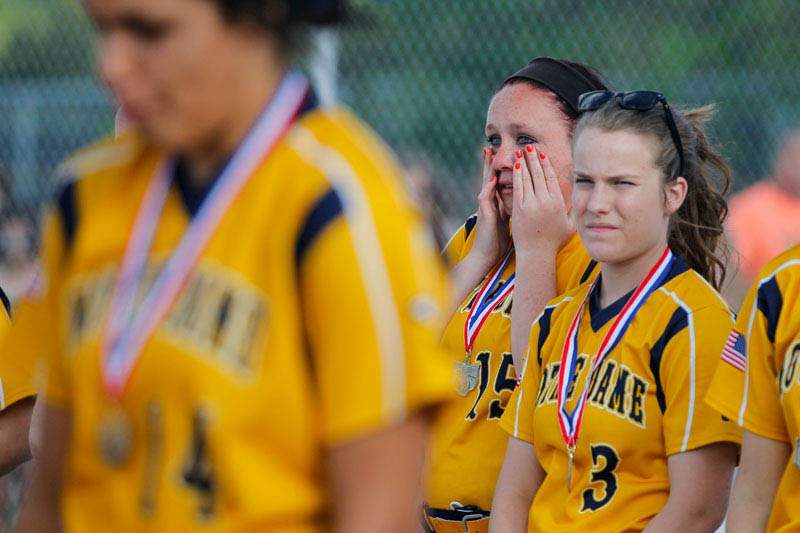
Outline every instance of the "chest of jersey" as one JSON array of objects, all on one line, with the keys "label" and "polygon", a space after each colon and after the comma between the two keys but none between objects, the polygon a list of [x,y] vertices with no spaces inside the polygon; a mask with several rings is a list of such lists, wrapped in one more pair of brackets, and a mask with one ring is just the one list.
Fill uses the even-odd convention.
[{"label": "chest of jersey", "polygon": [[[222,219],[175,300],[141,350],[122,397],[113,401],[105,392],[102,370],[103,347],[106,323],[122,257],[146,180],[134,180],[110,202],[96,197],[107,192],[99,188],[79,192],[80,225],[66,259],[66,272],[59,292],[65,356],[73,390],[73,412],[78,421],[72,445],[89,452],[72,456],[71,473],[87,484],[102,478],[104,488],[120,492],[119,517],[131,507],[123,500],[138,497],[142,501],[140,518],[152,515],[176,519],[178,529],[189,520],[223,516],[233,507],[255,505],[254,496],[292,492],[297,507],[313,506],[318,497],[314,482],[317,466],[314,396],[308,385],[313,371],[305,350],[296,276],[295,251],[297,228],[308,202],[324,184],[295,182],[293,189],[286,186],[285,167],[278,153],[277,160],[253,176]],[[159,220],[136,297],[139,305],[191,221],[178,195],[172,190]],[[124,411],[128,426],[123,432],[129,452],[120,465],[108,450],[109,412]],[[268,457],[279,457],[298,467],[293,475],[276,474],[281,468]],[[104,205],[103,211],[92,211],[93,204]]]},{"label": "chest of jersey", "polygon": [[[635,331],[630,331],[589,377],[589,370],[601,337],[594,335],[587,340],[589,331],[582,329],[583,339],[580,353],[576,361],[575,377],[569,390],[566,407],[570,412],[575,409],[578,396],[588,387],[586,403],[576,454],[576,462],[589,461],[592,443],[603,442],[615,450],[618,455],[624,455],[627,463],[638,467],[643,475],[653,470],[654,465],[651,461],[665,456],[662,434],[662,408],[658,398],[664,394],[663,388],[657,377],[659,361],[653,359],[648,340],[636,338]],[[558,424],[557,403],[560,362],[558,357],[543,362],[537,394],[535,398],[534,431],[535,445],[539,453],[561,455],[565,448]],[[553,349],[552,354],[560,354],[560,350]]]}]

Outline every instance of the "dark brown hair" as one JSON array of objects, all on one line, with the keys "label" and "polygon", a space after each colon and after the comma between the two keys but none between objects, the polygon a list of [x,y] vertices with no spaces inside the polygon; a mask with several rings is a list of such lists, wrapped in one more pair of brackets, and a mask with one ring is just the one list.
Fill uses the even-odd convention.
[{"label": "dark brown hair", "polygon": [[281,43],[288,48],[292,40],[292,32],[299,25],[334,25],[344,18],[345,0],[210,0],[216,5],[227,21],[238,23],[249,23],[277,35]]},{"label": "dark brown hair", "polygon": [[[732,174],[729,166],[712,144],[706,131],[706,125],[714,115],[714,105],[684,110],[671,109],[683,147],[684,157],[684,169],[683,176],[688,185],[686,197],[678,210],[672,215],[669,226],[668,243],[673,252],[680,256],[695,270],[718,290],[726,277],[726,260],[729,252],[722,238],[723,226],[728,210],[725,197],[731,186]],[[680,165],[677,149],[665,120],[664,110],[661,103],[646,112],[622,109],[615,98],[596,110],[584,113],[576,123],[576,137],[584,129],[592,127],[608,131],[628,130],[653,137],[658,141],[659,150],[655,163],[662,172],[665,182],[677,179]]]}]

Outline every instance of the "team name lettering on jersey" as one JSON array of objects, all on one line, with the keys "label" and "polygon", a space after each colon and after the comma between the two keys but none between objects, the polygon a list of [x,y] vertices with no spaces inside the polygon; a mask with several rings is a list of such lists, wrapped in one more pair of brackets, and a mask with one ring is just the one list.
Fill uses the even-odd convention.
[{"label": "team name lettering on jersey", "polygon": [[[497,313],[501,313],[506,318],[510,320],[513,301],[513,294],[510,294],[499,302],[491,312],[492,314]],[[466,315],[472,308],[478,295],[480,285],[475,289],[474,289],[467,304],[462,307],[459,312]],[[490,293],[487,297],[487,299],[491,299],[497,291],[495,289],[494,293]],[[501,280],[497,285],[502,285],[506,280]]]},{"label": "team name lettering on jersey", "polygon": [[[641,428],[646,426],[645,400],[650,386],[648,380],[632,371],[628,366],[608,358],[592,377],[587,401],[592,405],[624,419]],[[557,361],[547,364],[543,371],[536,400],[536,406],[556,403],[558,378],[561,363]],[[580,375],[586,365],[589,355],[581,353],[576,360],[576,374]],[[576,378],[568,392],[568,402],[574,398]]]},{"label": "team name lettering on jersey", "polygon": [[800,338],[793,343],[789,347],[784,358],[783,365],[778,377],[778,381],[781,395],[783,395],[790,391],[793,386],[800,386],[800,369],[798,369],[798,363],[800,363]]},{"label": "team name lettering on jersey", "polygon": [[[252,373],[258,366],[255,356],[263,338],[264,325],[268,317],[268,307],[265,298],[244,282],[233,278],[224,269],[201,265],[188,280],[187,285],[164,321],[163,332],[170,341],[190,348],[192,353],[206,353],[224,369],[240,376]],[[68,303],[71,319],[68,330],[70,348],[74,349],[81,343],[98,335],[103,325],[110,302],[116,271],[112,268],[107,268],[94,275],[84,277],[69,290]],[[150,264],[147,268],[138,296],[144,295],[154,281],[162,264]]]}]

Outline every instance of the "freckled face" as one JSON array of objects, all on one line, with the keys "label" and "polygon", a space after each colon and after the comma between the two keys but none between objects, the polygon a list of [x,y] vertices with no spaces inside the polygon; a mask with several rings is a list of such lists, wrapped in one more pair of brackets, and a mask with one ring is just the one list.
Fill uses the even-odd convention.
[{"label": "freckled face", "polygon": [[624,130],[611,131],[589,128],[579,132],[574,144],[574,181],[572,193],[573,214],[581,240],[593,258],[604,263],[621,263],[651,252],[654,248],[666,245],[670,216],[682,203],[683,195],[672,208],[665,203],[665,188],[661,171],[655,164],[658,148],[656,138]]},{"label": "freckled face", "polygon": [[563,113],[559,107],[557,97],[549,91],[523,82],[503,87],[493,98],[488,108],[485,131],[488,144],[494,155],[492,164],[493,170],[498,178],[498,187],[506,214],[511,215],[513,203],[513,187],[512,174],[516,151],[525,149],[525,145],[531,144],[548,156],[560,178],[560,183],[566,202],[569,202],[571,190],[572,157],[571,153],[569,125]]}]

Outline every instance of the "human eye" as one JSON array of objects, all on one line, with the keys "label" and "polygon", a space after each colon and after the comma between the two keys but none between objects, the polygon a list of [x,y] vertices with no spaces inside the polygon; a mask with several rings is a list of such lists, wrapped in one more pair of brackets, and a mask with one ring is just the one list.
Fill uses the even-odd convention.
[{"label": "human eye", "polygon": [[486,140],[489,147],[495,148],[501,145],[501,139],[500,135],[496,134],[490,134],[492,135],[488,135]]},{"label": "human eye", "polygon": [[629,179],[623,178],[619,178],[613,181],[613,185],[623,187],[629,187],[634,186],[637,184],[636,183]]},{"label": "human eye", "polygon": [[573,180],[576,186],[587,187],[591,186],[593,184],[593,180],[587,176],[581,175],[574,175]]},{"label": "human eye", "polygon": [[166,37],[171,29],[171,24],[167,22],[150,20],[137,17],[132,17],[124,21],[124,27],[133,37],[143,42],[154,43]]},{"label": "human eye", "polygon": [[535,144],[539,142],[533,137],[528,135],[523,134],[519,134],[517,138],[517,144],[522,145]]}]

